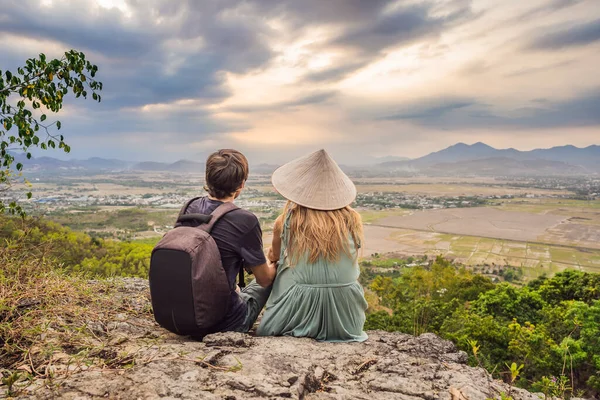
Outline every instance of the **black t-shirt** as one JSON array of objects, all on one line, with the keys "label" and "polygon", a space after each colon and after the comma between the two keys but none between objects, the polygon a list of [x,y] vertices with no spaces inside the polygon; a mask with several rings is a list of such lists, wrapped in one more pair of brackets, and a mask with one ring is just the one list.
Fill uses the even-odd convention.
[{"label": "black t-shirt", "polygon": [[[211,234],[219,249],[223,266],[228,278],[231,290],[231,302],[229,310],[222,322],[213,331],[225,331],[233,329],[240,325],[245,319],[247,308],[246,304],[236,292],[236,279],[241,268],[249,269],[267,263],[263,250],[262,231],[257,217],[250,212],[242,209],[237,209],[226,214],[214,225]],[[207,198],[203,197],[192,202],[186,210],[186,214],[196,213],[209,214],[217,208],[223,202]]]}]

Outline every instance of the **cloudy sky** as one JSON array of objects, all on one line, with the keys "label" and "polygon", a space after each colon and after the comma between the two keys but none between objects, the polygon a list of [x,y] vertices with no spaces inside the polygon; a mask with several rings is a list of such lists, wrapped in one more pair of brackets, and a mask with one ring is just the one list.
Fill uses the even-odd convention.
[{"label": "cloudy sky", "polygon": [[201,158],[216,148],[231,147],[245,151],[253,163],[278,163],[324,146],[340,161],[347,163],[387,155],[417,157],[461,141],[468,143],[482,141],[496,147],[528,149],[567,144],[582,146],[600,143],[600,0],[142,0],[0,0],[0,69],[13,68],[41,52],[55,57],[72,48],[82,51],[99,67],[98,79],[104,83],[103,102],[72,100],[67,103],[60,118],[72,152],[70,157],[83,158],[95,156],[164,161]]}]

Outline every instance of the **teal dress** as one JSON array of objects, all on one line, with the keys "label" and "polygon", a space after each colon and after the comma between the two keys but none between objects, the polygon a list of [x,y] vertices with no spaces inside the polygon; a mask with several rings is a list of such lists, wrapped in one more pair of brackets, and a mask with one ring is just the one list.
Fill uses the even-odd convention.
[{"label": "teal dress", "polygon": [[357,280],[359,276],[359,269],[354,248],[354,242],[350,239],[351,256],[342,253],[338,261],[333,264],[322,259],[314,263],[309,263],[306,256],[301,257],[294,266],[290,266],[286,250],[288,242],[289,216],[285,220],[282,231],[281,251],[278,270],[257,334],[263,336],[281,336],[310,337],[318,340],[334,342],[363,341],[367,339],[367,335],[363,330],[367,305],[362,287]]}]

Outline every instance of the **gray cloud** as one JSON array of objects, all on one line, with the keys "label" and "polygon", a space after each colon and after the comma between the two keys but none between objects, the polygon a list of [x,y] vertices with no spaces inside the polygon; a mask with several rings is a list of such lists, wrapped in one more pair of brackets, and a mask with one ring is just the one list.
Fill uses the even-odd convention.
[{"label": "gray cloud", "polygon": [[512,20],[513,23],[517,22],[526,21],[532,18],[536,18],[559,11],[563,10],[570,7],[574,6],[587,0],[554,0],[545,3],[522,14],[518,16]]},{"label": "gray cloud", "polygon": [[586,45],[600,40],[600,19],[583,24],[580,24],[569,28],[557,30],[551,33],[545,34],[547,33],[541,34],[530,43],[528,47],[531,49],[544,50],[559,50],[568,47]]},{"label": "gray cloud", "polygon": [[405,106],[399,112],[379,118],[385,120],[406,120],[421,126],[442,129],[499,128],[524,129],[532,129],[562,127],[580,127],[600,125],[600,88],[570,99],[561,101],[553,101],[546,99],[534,99],[530,101],[535,105],[516,108],[508,112],[497,113],[490,105],[471,99],[453,98],[437,99]]},{"label": "gray cloud", "polygon": [[363,61],[355,62],[329,68],[316,72],[311,73],[306,75],[304,79],[311,82],[329,82],[341,80],[353,73],[368,65],[370,62],[368,59]]},{"label": "gray cloud", "polygon": [[[105,154],[115,147],[121,154],[142,149],[163,158],[163,146],[178,144],[186,151],[185,143],[197,143],[203,140],[227,140],[227,133],[251,130],[252,112],[290,113],[291,124],[295,110],[324,104],[342,113],[352,99],[343,97],[343,92],[331,89],[332,85],[384,57],[387,49],[423,41],[428,52],[417,55],[424,63],[454,50],[452,40],[437,40],[447,31],[480,17],[471,5],[471,0],[302,0],[126,0],[130,13],[127,17],[117,10],[91,7],[88,0],[55,0],[52,7],[40,7],[40,0],[3,0],[0,10],[0,39],[4,33],[16,37],[14,43],[2,45],[0,69],[14,68],[37,54],[27,54],[19,38],[54,42],[65,50],[75,48],[85,52],[99,67],[99,78],[104,84],[102,104],[70,99],[66,100],[62,131],[82,147],[88,142],[87,154]],[[362,102],[359,111],[347,113],[347,121],[358,120],[361,114],[369,113],[368,119],[413,123],[424,127],[462,131],[470,128],[503,127],[518,129],[599,125],[600,90],[566,101],[549,99],[529,101],[530,106],[503,113],[473,96],[461,98],[441,94],[439,99],[400,107],[387,112],[375,103]],[[296,85],[295,98],[264,106],[251,105],[223,110],[240,114],[230,119],[227,114],[213,114],[213,107],[233,95],[226,78],[228,73],[244,75],[261,71],[280,59],[279,51],[270,47],[272,43],[300,38],[316,26],[336,35],[307,46],[312,54],[334,51],[338,61],[323,70],[307,73]],[[593,43],[600,39],[600,19],[563,30],[565,25],[548,28],[546,35],[534,35],[527,50],[551,50]],[[503,28],[526,24],[536,18],[553,14],[587,0],[550,0],[538,7],[502,22]],[[493,59],[481,54],[481,61],[466,65],[462,74],[482,76],[494,68]],[[140,107],[148,104],[171,103],[186,99],[194,100],[194,109],[169,107],[153,113],[139,112]],[[566,62],[520,70],[516,61],[511,60],[514,70],[504,77],[531,75],[547,69],[555,70],[567,66]],[[349,133],[348,148],[352,148],[365,133]],[[397,138],[397,132],[379,132],[388,139],[382,151]],[[294,67],[306,67],[311,60],[301,53]],[[283,30],[272,28],[272,20],[282,22]],[[510,50],[506,45],[498,50]],[[71,112],[77,105],[77,115]]]},{"label": "gray cloud", "polygon": [[340,80],[375,61],[382,50],[391,47],[410,43],[416,40],[438,36],[443,30],[461,22],[466,22],[480,16],[471,11],[471,0],[448,0],[445,8],[440,6],[440,2],[426,1],[416,4],[412,1],[376,0],[306,0],[302,1],[290,0],[248,0],[260,15],[265,15],[281,17],[292,23],[296,30],[304,30],[308,26],[324,23],[334,24],[339,33],[333,38],[322,45],[323,49],[330,46],[342,46],[356,51],[353,60],[342,65],[336,65],[322,71],[309,74],[304,78],[311,82],[331,82]]},{"label": "gray cloud", "polygon": [[527,68],[523,68],[516,71],[504,74],[505,77],[514,77],[528,75],[551,70],[556,70],[563,67],[571,65],[577,61],[571,58],[571,60],[567,60],[551,64],[538,67]]},{"label": "gray cloud", "polygon": [[[0,10],[0,33],[10,33],[34,39],[53,40],[63,44],[66,49],[71,47],[100,54],[105,58],[99,63],[101,79],[105,82],[104,107],[118,108],[190,98],[199,98],[214,102],[228,97],[230,93],[223,80],[223,72],[243,73],[268,65],[275,55],[266,42],[273,33],[266,23],[265,16],[281,18],[294,24],[298,30],[321,23],[336,24],[341,34],[333,42],[360,49],[364,56],[345,65],[334,65],[330,69],[307,75],[306,80],[312,82],[323,82],[339,80],[374,61],[372,54],[383,48],[441,31],[446,24],[469,12],[469,0],[460,2],[457,10],[444,17],[430,17],[436,2],[428,2],[415,6],[400,6],[390,13],[384,13],[385,8],[397,2],[390,0],[328,0],[308,0],[300,2],[293,0],[223,0],[218,2],[187,0],[126,0],[132,16],[128,19],[118,10],[93,7],[86,1],[55,2],[52,7],[41,7],[38,0],[6,0]],[[190,42],[202,40],[202,46],[196,51],[185,51]],[[179,43],[177,50],[167,49],[167,43]],[[168,64],[176,64],[172,71],[165,71]],[[10,53],[12,49],[6,49],[3,53]]]},{"label": "gray cloud", "polygon": [[[0,12],[0,33],[10,33],[34,39],[53,40],[63,44],[66,49],[72,47],[102,55],[99,77],[105,84],[103,108],[116,109],[188,98],[206,99],[211,102],[223,100],[230,95],[223,78],[223,72],[243,73],[268,65],[275,55],[266,43],[272,32],[263,19],[267,16],[282,18],[295,24],[298,29],[321,23],[336,24],[342,33],[333,42],[361,49],[366,56],[386,47],[437,32],[451,21],[468,12],[468,2],[453,13],[444,17],[429,17],[435,3],[424,3],[418,6],[401,6],[391,13],[383,13],[386,8],[395,3],[391,0],[332,0],[325,2],[318,0],[297,1],[293,0],[224,0],[219,2],[186,0],[127,0],[132,15],[128,20],[119,10],[90,7],[89,3],[82,1],[55,2],[52,7],[41,7],[38,0],[6,0]],[[322,82],[339,80],[372,62],[374,58],[370,56],[344,65],[340,65],[306,76],[307,81]],[[188,42],[202,40],[202,46],[196,51],[185,52]],[[174,52],[165,47],[174,41],[180,44]],[[168,64],[176,65],[171,72],[166,70]]]},{"label": "gray cloud", "polygon": [[333,98],[337,93],[334,91],[327,91],[323,92],[317,93],[300,98],[286,103],[287,106],[291,107],[307,105],[312,104],[317,104],[325,102]]},{"label": "gray cloud", "polygon": [[475,32],[469,39],[479,38],[483,35],[488,35],[489,33],[525,24],[531,24],[531,21],[539,20],[545,17],[564,10],[582,3],[594,1],[595,0],[549,0],[536,7],[527,10],[519,14],[513,15],[505,19],[498,21],[490,22],[486,27],[484,31]]},{"label": "gray cloud", "polygon": [[40,40],[54,40],[70,46],[98,52],[108,56],[126,56],[130,58],[138,57],[150,51],[158,39],[161,32],[151,30],[149,26],[134,29],[126,27],[121,12],[114,10],[101,9],[94,15],[86,2],[71,2],[67,3],[57,2],[53,8],[40,7],[38,0],[6,0],[0,10],[0,32],[9,33]]},{"label": "gray cloud", "polygon": [[[224,84],[222,72],[226,71],[242,73],[267,64],[273,56],[263,37],[267,29],[258,21],[241,17],[225,17],[223,13],[230,7],[237,7],[237,2],[222,2],[220,8],[211,7],[204,1],[205,9],[200,9],[200,2],[143,1],[128,1],[133,14],[132,21],[125,21],[124,17],[118,10],[92,9],[84,1],[58,2],[51,8],[41,7],[34,0],[12,1],[0,10],[0,33],[5,32],[35,39],[53,40],[64,44],[66,48],[75,47],[82,50],[101,54],[105,59],[99,63],[99,78],[105,82],[104,102],[103,107],[117,108],[178,100],[188,98],[203,98],[217,101],[229,96],[229,90]],[[196,52],[185,51],[193,40],[203,40],[203,46]],[[179,41],[180,48],[171,52],[165,45],[171,41]],[[169,64],[175,65],[170,72],[166,70]],[[158,18],[164,19],[160,24],[156,22]]]},{"label": "gray cloud", "polygon": [[440,99],[434,99],[433,101],[416,103],[403,106],[401,110],[396,113],[380,118],[383,120],[416,120],[421,122],[425,122],[431,120],[437,120],[454,111],[469,107],[477,104],[475,100],[471,99],[455,98],[444,98]]},{"label": "gray cloud", "polygon": [[394,3],[394,0],[330,0],[326,1],[318,0],[306,0],[302,1],[292,0],[248,0],[249,3],[259,11],[260,15],[276,16],[283,17],[290,22],[295,23],[296,28],[310,24],[317,24],[325,22],[330,23],[340,23],[345,26],[352,25],[359,25],[372,22],[386,7]]},{"label": "gray cloud", "polygon": [[304,106],[324,103],[332,99],[337,95],[337,91],[318,91],[316,92],[296,99],[272,104],[249,106],[237,106],[228,108],[226,111],[238,113],[249,113],[261,111],[287,111],[296,109]]},{"label": "gray cloud", "polygon": [[465,3],[459,8],[444,16],[432,16],[435,3],[420,3],[399,7],[392,12],[381,14],[371,23],[350,29],[335,39],[333,43],[356,48],[366,53],[373,54],[391,46],[410,42],[414,40],[438,34],[453,23],[473,15],[470,9],[470,3]]}]

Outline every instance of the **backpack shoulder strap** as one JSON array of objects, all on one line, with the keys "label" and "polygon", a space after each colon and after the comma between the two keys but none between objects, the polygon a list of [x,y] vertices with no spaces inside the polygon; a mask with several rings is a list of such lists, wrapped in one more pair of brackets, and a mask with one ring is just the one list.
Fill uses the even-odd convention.
[{"label": "backpack shoulder strap", "polygon": [[195,197],[186,202],[181,209],[178,216],[178,219],[184,215],[187,209],[190,205],[193,202],[201,198],[200,195],[199,197]]},{"label": "backpack shoulder strap", "polygon": [[213,227],[220,219],[222,217],[226,214],[232,211],[239,209],[236,205],[231,202],[225,202],[220,205],[210,214],[212,217],[209,222],[199,226],[199,228],[205,231],[210,234]]},{"label": "backpack shoulder strap", "polygon": [[[239,209],[236,205],[231,202],[225,202],[217,207],[210,215],[211,218],[210,221],[199,226],[198,228],[203,230],[210,234],[212,229],[217,222],[226,214],[232,211]],[[238,281],[241,288],[245,287],[244,273],[244,269],[240,268],[238,275]]]}]

